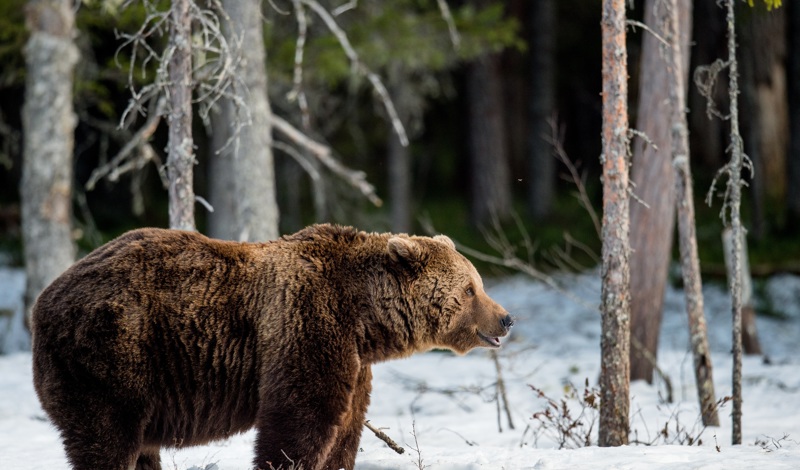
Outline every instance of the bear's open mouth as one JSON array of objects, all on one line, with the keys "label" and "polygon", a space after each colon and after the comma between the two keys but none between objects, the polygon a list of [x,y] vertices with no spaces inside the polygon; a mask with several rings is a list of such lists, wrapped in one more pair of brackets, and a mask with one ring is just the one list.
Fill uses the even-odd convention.
[{"label": "bear's open mouth", "polygon": [[477,333],[479,337],[491,347],[494,348],[499,348],[501,345],[500,341],[498,337],[489,337],[485,335],[478,331]]}]

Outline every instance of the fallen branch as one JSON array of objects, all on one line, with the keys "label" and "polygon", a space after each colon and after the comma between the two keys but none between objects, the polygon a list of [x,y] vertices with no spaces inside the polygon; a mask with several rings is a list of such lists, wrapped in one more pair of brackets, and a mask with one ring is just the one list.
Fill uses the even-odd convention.
[{"label": "fallen branch", "polygon": [[374,426],[367,420],[365,420],[364,425],[375,434],[375,436],[382,440],[393,450],[399,454],[404,454],[405,449],[400,446],[380,429]]}]

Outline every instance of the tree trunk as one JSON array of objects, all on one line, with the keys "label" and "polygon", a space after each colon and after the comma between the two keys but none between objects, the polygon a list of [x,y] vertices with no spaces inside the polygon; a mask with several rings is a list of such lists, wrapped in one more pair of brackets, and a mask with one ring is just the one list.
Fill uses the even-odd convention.
[{"label": "tree trunk", "polygon": [[780,8],[767,12],[762,5],[752,9],[745,5],[742,25],[740,55],[742,62],[742,86],[741,123],[744,136],[745,153],[751,158],[755,169],[751,184],[752,211],[749,234],[757,240],[763,240],[770,231],[769,222],[776,219],[778,214],[770,208],[779,207],[786,197],[787,180],[786,159],[789,142],[789,116],[786,65],[787,46],[786,27],[786,8]]},{"label": "tree trunk", "polygon": [[[685,60],[684,51],[689,52],[680,34],[682,22],[681,13],[686,13],[687,9],[681,9],[677,0],[670,0],[667,7],[669,16],[667,37],[671,44],[669,69],[671,77],[669,90],[672,156],[675,174],[675,194],[677,199],[678,225],[680,253],[692,349],[697,390],[703,424],[707,426],[719,426],[719,418],[717,413],[710,352],[708,345],[706,324],[704,315],[702,285],[695,229],[695,217],[688,137],[685,101],[686,97],[686,68],[689,62]],[[689,12],[692,5],[688,5]]]},{"label": "tree trunk", "polygon": [[789,55],[788,87],[790,122],[790,146],[787,158],[786,228],[792,233],[800,233],[800,5],[796,2],[787,2],[786,6],[788,19]]},{"label": "tree trunk", "polygon": [[549,137],[552,135],[550,122],[553,118],[555,95],[555,64],[554,59],[556,20],[554,0],[538,0],[530,3],[531,37],[529,46],[531,59],[530,108],[531,127],[529,136],[528,183],[528,206],[531,217],[539,221],[549,214],[552,208],[555,192],[556,162]]},{"label": "tree trunk", "polygon": [[470,139],[469,143],[471,162],[471,221],[474,226],[487,226],[492,224],[492,219],[505,220],[511,215],[511,190],[503,112],[499,61],[497,56],[484,56],[475,60],[469,69],[467,76],[467,92],[470,111],[469,121]]},{"label": "tree trunk", "polygon": [[627,147],[628,143],[626,18],[625,0],[604,0],[601,20],[602,36],[603,121],[602,130],[603,152],[601,156],[603,179],[602,266],[602,296],[601,305],[602,321],[601,350],[599,446],[617,446],[628,444],[629,414],[629,382],[630,378],[629,355],[630,278],[629,265],[629,215]]},{"label": "tree trunk", "polygon": [[[673,79],[669,53],[652,34],[644,32],[643,41],[637,129],[648,136],[653,145],[636,138],[633,147],[632,177],[636,195],[650,207],[635,201],[631,207],[631,334],[647,351],[642,353],[635,348],[631,350],[631,379],[652,382],[655,365],[651,359],[657,357],[658,341],[663,311],[664,292],[671,259],[675,214],[675,190],[671,153],[672,140],[670,124],[672,117],[663,105],[668,101]],[[692,0],[681,0],[676,3],[680,18],[679,36],[680,40],[682,83],[686,81],[691,24]],[[644,9],[644,22],[661,37],[666,37],[670,12],[665,3],[659,0],[647,0]]]},{"label": "tree trunk", "polygon": [[403,146],[398,136],[393,132],[388,138],[389,179],[391,207],[391,230],[396,233],[408,233],[412,232],[411,207],[411,157],[408,146]]},{"label": "tree trunk", "polygon": [[25,103],[22,109],[24,144],[21,189],[21,213],[26,273],[25,307],[28,321],[30,309],[39,293],[74,261],[75,249],[71,234],[71,205],[72,199],[74,131],[76,122],[72,99],[73,73],[80,55],[74,43],[74,4],[68,0],[30,0],[25,8],[26,22],[30,35],[25,49],[26,67]]},{"label": "tree trunk", "polygon": [[233,172],[233,145],[227,145],[231,134],[230,124],[234,121],[235,110],[229,98],[223,97],[218,102],[219,108],[211,113],[212,132],[208,171],[209,201],[215,211],[208,214],[208,235],[215,238],[230,240],[236,240],[236,215],[235,180]]},{"label": "tree trunk", "polygon": [[[758,337],[755,319],[755,312],[752,302],[752,277],[750,273],[746,237],[739,245],[740,251],[739,256],[741,268],[740,273],[742,316],[742,339],[743,353],[751,355],[761,355],[762,351]],[[724,259],[726,267],[728,283],[731,284],[734,273],[733,258],[732,253],[733,248],[732,231],[728,228],[723,230],[722,238],[724,250]]]},{"label": "tree trunk", "polygon": [[[229,14],[231,22],[228,34],[241,34],[242,58],[237,75],[241,78],[241,83],[235,84],[236,92],[246,104],[251,123],[241,128],[234,150],[234,175],[236,187],[237,217],[237,238],[242,241],[265,241],[275,239],[279,236],[278,224],[279,214],[276,197],[272,141],[272,116],[267,89],[266,53],[264,48],[262,14],[259,0],[224,0],[223,9]],[[239,119],[246,121],[245,110],[240,108]]]},{"label": "tree trunk", "polygon": [[173,50],[168,63],[169,87],[169,110],[168,156],[169,198],[169,219],[171,228],[186,230],[195,230],[194,208],[193,169],[195,162],[193,150],[192,123],[192,82],[191,31],[190,0],[174,0],[171,5],[170,16],[170,34],[169,47]]},{"label": "tree trunk", "polygon": [[[404,146],[395,132],[391,131],[388,137],[388,179],[390,198],[390,208],[391,230],[396,233],[410,233],[413,227],[412,214],[412,161],[409,146]],[[390,75],[393,79],[390,85],[390,93],[393,102],[397,104],[397,110],[399,117],[404,123],[408,123],[408,118],[411,112],[407,103],[413,103],[414,100],[404,88],[409,86],[395,77],[403,76],[401,63],[395,62],[390,65]]]},{"label": "tree trunk", "polygon": [[733,360],[732,383],[733,406],[732,415],[732,445],[741,444],[742,390],[741,388],[742,374],[742,302],[741,275],[742,269],[740,256],[742,252],[740,245],[744,240],[740,215],[743,157],[742,141],[739,133],[738,104],[739,87],[738,82],[738,65],[736,57],[735,17],[734,0],[726,0],[726,20],[728,31],[728,48],[729,82],[731,159],[728,164],[728,176],[726,198],[725,202],[729,208],[730,218],[729,222],[733,237],[732,260],[733,275],[730,284],[732,303],[732,344]]}]

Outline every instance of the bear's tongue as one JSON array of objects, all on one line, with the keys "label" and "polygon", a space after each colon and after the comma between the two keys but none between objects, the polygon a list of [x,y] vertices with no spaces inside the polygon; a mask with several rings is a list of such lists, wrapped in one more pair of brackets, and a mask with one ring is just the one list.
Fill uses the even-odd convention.
[{"label": "bear's tongue", "polygon": [[479,332],[478,335],[486,342],[493,347],[500,347],[501,343],[498,337],[489,337]]}]

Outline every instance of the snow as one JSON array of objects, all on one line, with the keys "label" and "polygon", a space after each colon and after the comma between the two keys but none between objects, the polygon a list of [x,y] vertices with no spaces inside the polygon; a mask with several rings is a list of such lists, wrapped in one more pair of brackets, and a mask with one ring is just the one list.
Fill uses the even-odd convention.
[{"label": "snow", "polygon": [[[668,287],[659,351],[659,364],[672,381],[675,403],[665,403],[666,387],[662,379],[651,385],[638,381],[631,385],[631,439],[659,444],[604,448],[596,447],[597,425],[590,409],[582,420],[584,427],[594,424],[589,447],[559,449],[553,427],[539,428],[532,414],[544,410],[547,402],[530,389],[529,383],[559,402],[571,386],[582,395],[585,383],[595,386],[599,373],[599,280],[596,271],[579,275],[561,275],[557,280],[569,293],[558,292],[522,276],[487,282],[489,293],[519,319],[499,355],[514,427],[510,429],[504,411],[499,423],[495,384],[497,377],[494,363],[486,350],[475,351],[461,358],[445,352],[433,352],[374,366],[372,402],[367,418],[406,449],[399,456],[365,428],[356,465],[357,470],[416,469],[421,465],[430,469],[703,469],[800,468],[800,360],[797,353],[800,336],[800,277],[786,275],[771,277],[761,288],[760,308],[777,313],[779,317],[758,317],[757,325],[765,356],[744,358],[743,445],[731,446],[730,402],[720,409],[721,427],[703,429],[699,417],[682,291]],[[0,468],[27,470],[68,468],[59,437],[39,406],[31,381],[31,358],[23,331],[15,326],[13,333],[0,339],[0,346],[17,351],[0,357]],[[161,450],[164,469],[187,470],[233,470],[250,468],[254,436],[253,431],[203,447]],[[731,365],[730,304],[723,285],[706,285],[704,292],[717,398],[731,394]],[[18,322],[21,317],[23,276],[19,271],[0,269],[0,309],[12,310]],[[581,412],[579,401],[568,399],[568,407],[574,417]],[[701,445],[686,446],[686,435],[700,439]]]}]

